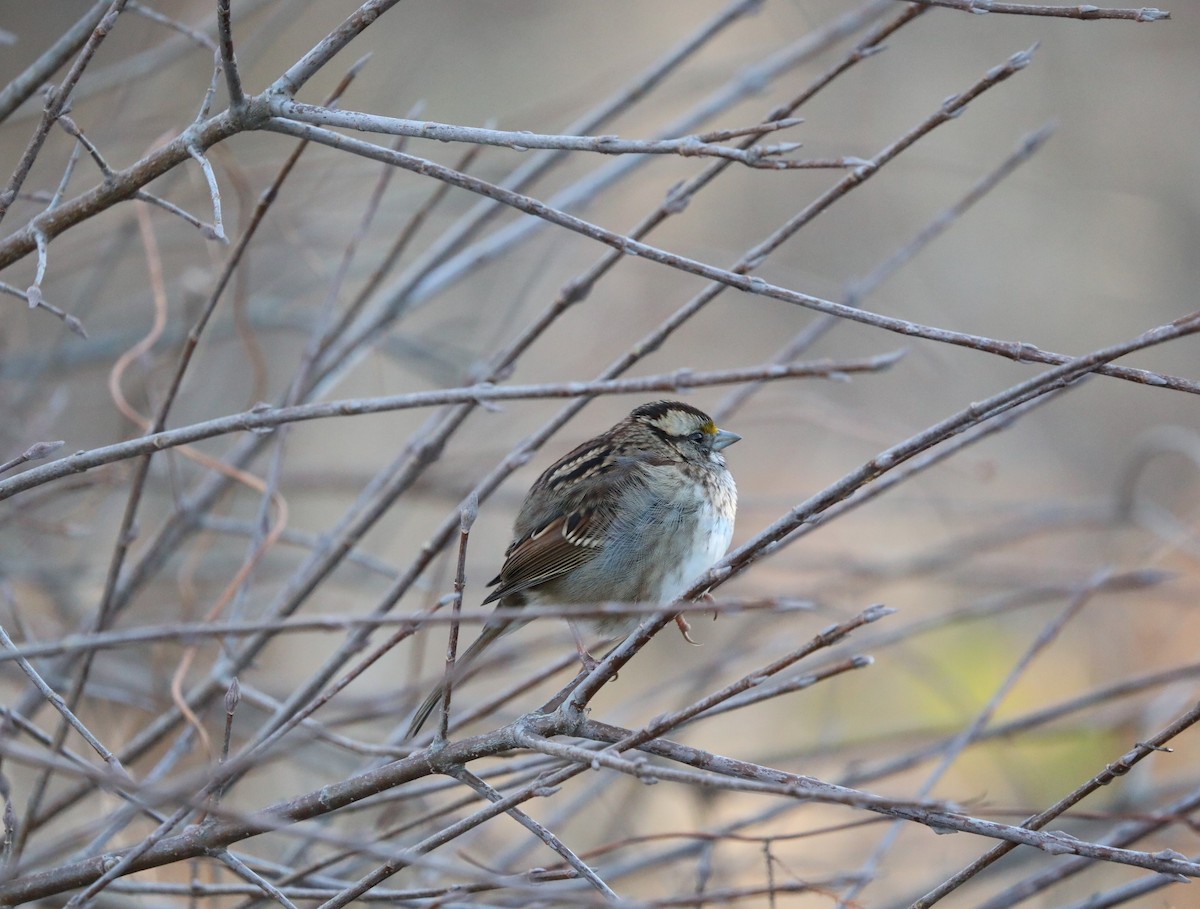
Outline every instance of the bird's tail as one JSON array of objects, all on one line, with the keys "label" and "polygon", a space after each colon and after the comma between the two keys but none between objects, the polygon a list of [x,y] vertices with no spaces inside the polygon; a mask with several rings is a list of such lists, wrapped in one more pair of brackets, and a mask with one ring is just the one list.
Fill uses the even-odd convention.
[{"label": "bird's tail", "polygon": [[[480,635],[463,654],[456,659],[451,675],[451,679],[454,683],[460,680],[477,657],[494,641],[514,625],[510,621],[502,624],[484,625]],[[406,740],[414,738],[432,713],[442,700],[446,689],[446,680],[442,681],[424,700],[413,717],[405,737]]]}]

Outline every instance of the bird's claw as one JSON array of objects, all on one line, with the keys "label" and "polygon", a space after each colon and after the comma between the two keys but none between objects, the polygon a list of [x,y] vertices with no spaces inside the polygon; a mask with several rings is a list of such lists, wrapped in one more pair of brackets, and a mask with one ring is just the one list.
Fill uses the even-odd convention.
[{"label": "bird's claw", "polygon": [[694,646],[702,646],[702,644],[693,639],[690,634],[690,625],[681,613],[677,613],[675,617],[675,622],[686,642]]}]

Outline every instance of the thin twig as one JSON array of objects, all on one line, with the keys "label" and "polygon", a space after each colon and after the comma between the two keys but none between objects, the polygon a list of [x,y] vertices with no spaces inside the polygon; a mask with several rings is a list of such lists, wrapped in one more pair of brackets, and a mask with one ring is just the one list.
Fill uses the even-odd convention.
[{"label": "thin twig", "polygon": [[[95,734],[83,724],[70,708],[64,698],[56,692],[24,657],[17,657],[16,661],[19,667],[42,694],[45,699],[59,712],[63,720],[92,747],[113,773],[129,782],[134,782],[115,754],[103,744]],[[0,626],[0,645],[10,651],[16,650],[16,646],[2,626]],[[52,748],[57,752],[61,746]]]},{"label": "thin twig", "polygon": [[368,0],[286,71],[267,91],[273,94],[279,93],[294,96],[304,84],[365,29],[400,0]]},{"label": "thin twig", "polygon": [[184,36],[196,45],[210,52],[218,52],[217,43],[207,35],[178,20],[164,14],[160,11],[134,0],[130,0],[127,6],[129,11],[173,30]]},{"label": "thin twig", "polygon": [[[585,880],[610,901],[620,901],[620,897],[604,880],[549,829],[518,808],[512,807],[506,812],[556,853]],[[492,802],[499,802],[503,795],[464,767],[452,768],[449,774]]]},{"label": "thin twig", "polygon": [[1129,20],[1140,22],[1153,22],[1172,18],[1169,12],[1149,7],[1107,9],[1088,4],[1065,6],[1003,2],[996,0],[912,0],[920,5],[940,7],[978,14],[990,13],[1070,18],[1082,20],[1097,20],[1106,19]]},{"label": "thin twig", "polygon": [[231,105],[235,109],[243,106],[246,101],[234,52],[230,11],[230,0],[217,0],[217,17],[219,41],[219,51]]},{"label": "thin twig", "polygon": [[[1154,833],[1186,821],[1200,806],[1200,790],[1194,790],[1165,804],[1156,810],[1134,820],[1119,824],[1101,841],[1108,845],[1129,846]],[[1070,856],[1050,868],[1031,875],[1001,891],[978,905],[978,909],[1008,909],[1053,885],[1069,879],[1088,869],[1090,862]],[[1162,884],[1177,883],[1172,877],[1156,877]]]},{"label": "thin twig", "polygon": [[219,185],[212,167],[206,156],[198,145],[191,145],[188,149],[189,154],[200,164],[209,188],[213,211],[213,218],[212,229],[216,239],[222,242],[228,242],[223,226]]},{"label": "thin twig", "polygon": [[0,483],[0,500],[53,480],[117,461],[234,432],[254,432],[300,421],[375,413],[459,403],[472,403],[543,398],[589,398],[606,394],[640,394],[737,383],[753,380],[774,381],[804,377],[836,378],[854,373],[886,370],[900,358],[898,352],[860,360],[787,364],[705,372],[684,369],[670,374],[632,379],[533,385],[496,386],[489,383],[458,389],[429,392],[416,392],[380,398],[349,400],[275,408],[268,406],[174,430],[161,430],[121,443],[84,452],[51,463],[50,470],[39,468]]},{"label": "thin twig", "polygon": [[8,83],[0,92],[0,122],[4,121],[23,103],[42,87],[55,72],[59,70],[70,56],[80,50],[92,35],[111,5],[111,0],[96,0],[83,16],[67,30],[43,53],[18,76]]},{"label": "thin twig", "polygon": [[471,497],[465,504],[461,512],[458,557],[454,580],[454,587],[451,599],[451,612],[445,666],[438,730],[438,736],[444,740],[447,734],[458,644],[459,630],[462,608],[463,592],[465,588],[466,554],[470,531],[478,515],[478,501]]},{"label": "thin twig", "polygon": [[[112,0],[106,11],[92,30],[67,74],[59,85],[50,90],[42,117],[33,135],[30,139],[4,191],[0,193],[0,221],[5,216],[20,190],[34,163],[55,121],[66,109],[71,93],[100,45],[114,26],[127,0]],[[91,21],[89,16],[82,21]]]},{"label": "thin twig", "polygon": [[65,441],[60,440],[35,443],[18,456],[0,464],[0,474],[33,460],[40,460],[48,457],[65,445]]},{"label": "thin twig", "polygon": [[[781,157],[799,149],[799,142],[737,148],[706,142],[696,135],[656,140],[623,139],[616,136],[547,135],[528,132],[473,128],[449,124],[401,119],[339,109],[335,110],[296,102],[284,97],[271,98],[270,111],[278,120],[445,142],[460,142],[509,148],[521,151],[532,149],[549,149],[563,151],[581,151],[612,155],[634,154],[671,155],[686,157],[717,157],[758,169],[781,170],[813,166],[813,163]],[[735,135],[766,133],[779,129],[776,120],[751,130],[739,129],[730,131]],[[857,166],[854,162],[839,160],[833,167]],[[830,162],[821,162],[821,166],[829,166]]]}]

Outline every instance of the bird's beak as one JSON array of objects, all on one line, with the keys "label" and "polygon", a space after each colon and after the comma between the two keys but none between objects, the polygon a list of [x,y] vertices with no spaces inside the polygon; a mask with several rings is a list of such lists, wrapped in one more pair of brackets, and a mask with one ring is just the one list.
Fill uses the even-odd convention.
[{"label": "bird's beak", "polygon": [[712,445],[713,450],[719,451],[741,440],[741,436],[733,432],[722,430],[718,430],[713,440]]}]

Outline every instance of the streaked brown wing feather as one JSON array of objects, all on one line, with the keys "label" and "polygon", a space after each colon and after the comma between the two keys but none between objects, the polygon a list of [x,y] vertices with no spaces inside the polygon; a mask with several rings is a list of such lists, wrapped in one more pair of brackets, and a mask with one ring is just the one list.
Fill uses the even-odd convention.
[{"label": "streaked brown wing feather", "polygon": [[505,562],[499,574],[489,584],[498,585],[483,602],[487,603],[540,585],[571,572],[595,556],[602,542],[604,521],[594,508],[585,506],[553,520],[513,544],[510,548]]},{"label": "streaked brown wing feather", "polygon": [[613,518],[613,509],[631,483],[643,482],[639,462],[613,443],[611,432],[581,445],[546,470],[533,485],[514,524],[515,537],[506,554],[506,560],[500,572],[489,586],[496,586],[484,603],[534,588],[568,574],[595,557],[603,545]]}]

